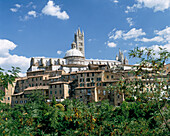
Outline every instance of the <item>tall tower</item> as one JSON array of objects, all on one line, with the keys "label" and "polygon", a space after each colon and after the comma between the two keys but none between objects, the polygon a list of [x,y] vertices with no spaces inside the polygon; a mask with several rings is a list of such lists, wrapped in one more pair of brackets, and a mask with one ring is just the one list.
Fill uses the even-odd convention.
[{"label": "tall tower", "polygon": [[83,55],[84,56],[85,56],[84,43],[84,32],[82,31],[81,33],[80,28],[78,28],[77,33],[75,33],[74,37],[75,39],[74,40],[76,44],[76,49],[78,49]]}]

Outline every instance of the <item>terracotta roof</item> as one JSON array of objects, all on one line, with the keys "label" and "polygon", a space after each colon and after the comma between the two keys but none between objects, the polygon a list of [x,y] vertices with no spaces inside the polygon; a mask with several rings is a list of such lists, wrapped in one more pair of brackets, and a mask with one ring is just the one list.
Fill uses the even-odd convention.
[{"label": "terracotta roof", "polygon": [[29,87],[25,89],[24,90],[24,91],[31,90],[39,90],[44,89],[45,90],[49,89],[49,86],[36,86],[34,87]]},{"label": "terracotta roof", "polygon": [[44,77],[49,76],[47,74],[45,75],[38,75],[32,76],[28,76],[28,78],[40,77]]}]

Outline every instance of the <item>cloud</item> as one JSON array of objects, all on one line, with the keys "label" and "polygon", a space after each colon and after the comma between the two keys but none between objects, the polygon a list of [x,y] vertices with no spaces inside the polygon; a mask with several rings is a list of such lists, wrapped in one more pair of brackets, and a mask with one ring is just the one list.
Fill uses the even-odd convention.
[{"label": "cloud", "polygon": [[153,9],[155,13],[156,12],[159,11],[163,11],[170,8],[170,0],[135,0],[138,2],[136,3],[131,7],[127,6],[127,10],[125,11],[126,13],[130,12],[134,12],[136,9],[144,7]]},{"label": "cloud", "polygon": [[112,48],[118,46],[113,42],[108,42],[108,44],[107,45]]},{"label": "cloud", "polygon": [[19,16],[21,17],[19,17],[20,21],[26,21],[32,18],[32,17],[35,18],[37,17],[37,15],[36,11],[32,11],[34,10],[30,11],[23,17]]},{"label": "cloud", "polygon": [[62,52],[63,51],[58,50],[57,53],[58,54],[60,55]]},{"label": "cloud", "polygon": [[170,27],[167,26],[165,29],[158,31],[160,30],[156,30],[154,31],[155,37],[154,37],[150,39],[146,38],[138,39],[135,41],[149,42],[159,42],[166,43],[170,43]]},{"label": "cloud", "polygon": [[22,5],[16,4],[15,5],[14,4],[15,8],[11,8],[9,9],[13,12],[17,12],[18,10],[21,6]]},{"label": "cloud", "polygon": [[155,33],[160,36],[164,38],[164,42],[166,42],[170,43],[170,27],[167,26],[166,28],[160,31],[156,30]]},{"label": "cloud", "polygon": [[159,56],[159,54],[158,54],[161,50],[158,48],[160,47],[167,50],[169,53],[170,51],[170,44],[166,44],[164,45],[153,45],[149,47],[140,47],[140,49],[145,50],[145,48],[148,48],[153,49],[154,53],[155,53],[155,57],[158,58]]},{"label": "cloud", "polygon": [[92,42],[97,40],[93,38],[94,39],[91,38],[87,40],[89,41],[87,42]]},{"label": "cloud", "polygon": [[13,12],[17,12],[18,10],[14,8],[10,8],[11,11]]},{"label": "cloud", "polygon": [[115,32],[115,36],[113,37],[115,40],[121,38],[122,38],[123,34],[123,31],[122,30],[118,30]]},{"label": "cloud", "polygon": [[131,30],[126,33],[124,31],[120,30],[118,30],[113,33],[112,32],[112,36],[110,33],[109,38],[110,39],[115,39],[113,40],[120,39],[121,38],[125,40],[135,38],[137,38],[141,36],[146,35],[145,31],[144,33],[142,29],[140,29],[132,28]]},{"label": "cloud", "polygon": [[143,29],[140,29],[132,28],[130,31],[124,34],[123,35],[123,39],[125,40],[133,38],[136,38],[140,36],[146,35],[146,33],[141,30]]},{"label": "cloud", "polygon": [[136,41],[149,42],[162,42],[164,39],[162,37],[158,36],[155,37],[150,39],[146,38],[142,38],[142,39]]},{"label": "cloud", "polygon": [[120,2],[117,0],[111,0],[112,2],[116,3]]},{"label": "cloud", "polygon": [[130,26],[134,25],[133,20],[132,22],[132,18],[126,18],[127,21],[129,25]]},{"label": "cloud", "polygon": [[14,55],[10,54],[10,50],[14,50],[17,46],[17,45],[13,43],[13,42],[6,39],[0,39],[0,64],[1,68],[5,69],[6,70],[11,69],[11,66],[18,67],[22,68],[21,69],[21,74],[19,75],[21,75],[26,72],[29,66],[30,60],[31,59],[24,56],[19,56],[15,54]]},{"label": "cloud", "polygon": [[22,7],[20,6],[22,5],[16,4],[14,5],[18,8]]},{"label": "cloud", "polygon": [[42,9],[42,13],[46,15],[55,16],[59,19],[65,20],[69,19],[69,15],[65,12],[67,11],[62,11],[61,13],[61,9],[59,5],[55,5],[55,3],[53,1],[49,0],[49,1],[46,6]]},{"label": "cloud", "polygon": [[30,11],[29,10],[28,15],[35,17],[34,18],[37,16],[36,11]]}]

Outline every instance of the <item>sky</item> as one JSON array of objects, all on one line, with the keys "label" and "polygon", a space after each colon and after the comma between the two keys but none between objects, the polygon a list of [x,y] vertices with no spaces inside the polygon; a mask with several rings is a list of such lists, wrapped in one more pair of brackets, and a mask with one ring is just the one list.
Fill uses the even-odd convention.
[{"label": "sky", "polygon": [[[128,57],[129,50],[131,50],[136,47],[142,48],[144,47],[149,48],[153,48],[155,52],[159,52],[159,47],[166,48],[170,53],[170,0],[0,0],[0,68],[9,69],[13,66],[21,68],[21,77],[26,72],[29,67],[31,57],[39,57],[62,58],[64,57],[66,51],[69,50],[74,39],[74,34],[79,27],[85,34],[85,57],[88,59],[105,59],[114,60],[120,48],[124,53],[124,55]],[[129,64],[133,64],[137,63],[135,59],[129,59]]]}]

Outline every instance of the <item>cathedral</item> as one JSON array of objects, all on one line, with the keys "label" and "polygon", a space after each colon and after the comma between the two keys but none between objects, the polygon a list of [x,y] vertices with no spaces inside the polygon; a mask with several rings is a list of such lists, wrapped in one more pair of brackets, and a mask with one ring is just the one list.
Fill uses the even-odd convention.
[{"label": "cathedral", "polygon": [[131,68],[126,57],[125,58],[121,50],[119,50],[119,54],[117,55],[115,60],[86,59],[85,55],[84,32],[79,29],[74,35],[74,39],[71,45],[71,49],[66,52],[64,58],[39,58],[35,57],[31,58],[30,66],[27,71],[27,75],[25,77],[21,77],[17,78],[12,88],[5,90],[6,94],[10,94],[8,96],[6,95],[5,103],[8,103],[12,105],[12,107],[18,104],[24,104],[28,102],[29,94],[35,91],[40,91],[46,97],[46,101],[50,102],[54,96],[56,100],[60,102],[66,99],[78,99],[84,103],[101,101],[107,99],[114,105],[120,105],[124,99],[123,95],[116,94],[116,92],[110,92],[106,91],[106,87],[110,85],[114,86],[119,81],[121,77],[130,77],[129,73],[128,73]]},{"label": "cathedral", "polygon": [[90,64],[103,65],[107,65],[111,68],[121,64],[128,64],[128,61],[126,57],[124,57],[123,52],[122,53],[120,49],[119,51],[119,55],[116,55],[116,60],[106,60],[90,59],[86,59],[85,56],[85,49],[84,38],[84,34],[83,30],[81,33],[80,29],[80,27],[74,35],[74,39],[71,45],[71,49],[66,52],[64,58],[32,58],[31,61],[30,67],[28,70],[28,72],[40,70],[63,70],[67,73],[72,72],[86,70],[88,70],[88,65]]}]

